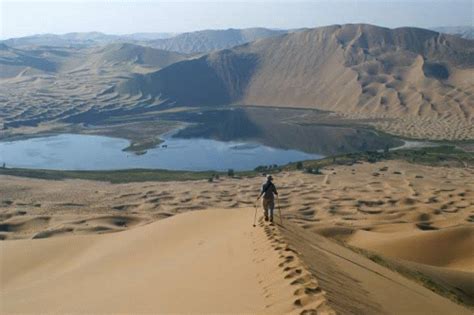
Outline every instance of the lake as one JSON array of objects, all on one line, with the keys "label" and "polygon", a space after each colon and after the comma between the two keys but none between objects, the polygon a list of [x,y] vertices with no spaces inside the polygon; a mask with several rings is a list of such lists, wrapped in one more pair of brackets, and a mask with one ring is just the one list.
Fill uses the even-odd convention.
[{"label": "lake", "polygon": [[318,159],[326,156],[354,152],[379,150],[401,146],[404,142],[396,138],[367,129],[342,125],[332,125],[313,123],[325,115],[309,110],[252,108],[228,108],[204,110],[198,109],[160,114],[155,120],[158,125],[162,121],[175,121],[184,123],[184,127],[159,137],[165,141],[159,147],[147,150],[146,154],[140,155],[122,151],[130,144],[128,140],[110,137],[72,134],[65,134],[5,142],[0,142],[0,165],[5,162],[8,167],[37,168],[63,170],[105,170],[139,168],[179,170],[251,170],[260,165],[282,165],[292,162],[311,159]]},{"label": "lake", "polygon": [[173,170],[225,170],[229,169],[240,170],[251,170],[260,165],[280,165],[296,161],[321,158],[321,155],[306,153],[301,151],[280,149],[251,142],[227,141],[229,142],[199,138],[185,139],[166,136],[162,139],[166,140],[160,147],[147,150],[147,154],[139,155],[121,151],[130,144],[128,140],[101,136],[70,134],[61,134],[59,135],[6,142],[0,142],[0,164],[6,163],[7,167],[13,167],[62,170],[107,170],[137,168],[166,169]]},{"label": "lake", "polygon": [[230,141],[237,140],[257,142],[270,147],[285,149],[290,149],[327,156],[356,152],[381,150],[401,146],[404,142],[394,137],[376,132],[370,129],[345,125],[329,124],[327,120],[321,120],[321,117],[328,117],[328,114],[322,114],[313,110],[305,110],[297,109],[237,107],[230,109],[200,110],[200,109],[181,112],[167,113],[160,116],[161,119],[190,123],[189,127],[179,130],[175,135],[181,138],[209,138],[222,141]]}]

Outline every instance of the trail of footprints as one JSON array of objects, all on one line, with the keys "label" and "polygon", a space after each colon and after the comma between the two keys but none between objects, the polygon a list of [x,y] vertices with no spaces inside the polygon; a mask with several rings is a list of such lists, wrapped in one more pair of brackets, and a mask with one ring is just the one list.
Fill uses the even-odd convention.
[{"label": "trail of footprints", "polygon": [[[279,263],[277,267],[284,275],[283,277],[286,284],[294,287],[292,306],[293,310],[292,313],[304,315],[313,314],[335,314],[327,304],[324,291],[319,286],[317,281],[314,277],[306,268],[295,252],[282,238],[276,226],[265,224],[261,217],[258,224],[263,230],[266,237],[265,242],[269,242],[272,250],[277,252],[279,259]],[[277,301],[272,301],[271,288],[277,280],[270,281],[263,275],[259,275],[259,281],[266,298],[269,303],[265,306],[269,308]],[[263,263],[268,255],[260,250],[257,246],[254,250],[257,255],[253,262],[257,263]]]}]

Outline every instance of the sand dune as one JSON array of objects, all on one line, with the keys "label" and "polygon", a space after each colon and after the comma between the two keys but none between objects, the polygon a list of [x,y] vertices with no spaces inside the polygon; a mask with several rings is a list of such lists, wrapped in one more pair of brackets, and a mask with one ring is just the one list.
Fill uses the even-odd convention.
[{"label": "sand dune", "polygon": [[[432,167],[397,161],[386,161],[378,163],[368,163],[322,168],[323,175],[312,175],[299,172],[284,172],[274,175],[280,193],[279,202],[285,221],[290,222],[315,240],[321,235],[373,251],[391,261],[423,274],[456,295],[467,305],[474,305],[472,240],[474,216],[474,172],[472,168]],[[5,240],[2,246],[15,246],[11,244],[31,244],[32,251],[38,244],[65,244],[66,240],[114,240],[135,231],[147,231],[157,224],[190,212],[197,213],[206,209],[219,208],[224,213],[238,213],[235,209],[252,207],[263,178],[233,178],[223,177],[213,182],[202,181],[178,182],[152,182],[121,184],[76,180],[53,181],[4,176],[0,176],[0,237]],[[328,277],[326,287],[321,287],[330,295],[334,290]],[[252,220],[251,214],[238,220],[243,224]],[[85,259],[80,253],[70,253],[79,260]],[[226,224],[225,234],[233,232],[233,228]],[[305,263],[309,264],[318,257],[313,255]],[[320,269],[320,265],[313,265],[313,274]]]},{"label": "sand dune", "polygon": [[284,239],[296,250],[311,272],[319,282],[321,287],[327,292],[326,296],[329,303],[337,313],[344,314],[468,314],[472,312],[444,298],[390,270],[381,266],[366,258],[330,240],[305,230],[292,223],[284,225],[281,231]]},{"label": "sand dune", "polygon": [[153,47],[166,50],[184,53],[206,53],[218,50],[227,49],[239,45],[254,41],[287,33],[289,31],[283,30],[269,29],[256,27],[258,28],[236,29],[214,30],[206,30],[184,33],[168,38],[152,40],[143,44]]},{"label": "sand dune", "polygon": [[464,271],[474,271],[474,226],[460,226],[434,231],[415,231],[392,233],[382,233],[363,231],[357,231],[350,239],[349,243],[356,246],[372,250],[390,257],[395,257],[411,261],[434,266],[443,267]]},{"label": "sand dune", "polygon": [[[316,310],[324,314],[332,313],[325,300],[324,293],[291,250],[280,241],[275,227],[252,228],[253,208],[244,208],[237,210],[225,210],[221,209],[187,213],[121,233],[104,235],[67,237],[44,240],[29,240],[0,243],[1,271],[0,310],[3,314],[15,312],[94,313],[263,313],[280,314]],[[309,281],[303,283],[294,280],[303,277]]]},{"label": "sand dune", "polygon": [[[430,279],[430,281],[434,281],[442,288],[452,296],[455,295],[454,299],[472,307],[474,304],[474,272],[464,271],[443,267],[439,267],[403,260],[397,258],[389,259],[391,258],[386,258],[389,262],[395,266],[408,269],[410,272],[422,274],[426,276],[426,279]],[[439,255],[444,255],[441,251]]]},{"label": "sand dune", "polygon": [[[392,134],[424,139],[470,139],[474,138],[473,41],[449,35],[416,28],[389,29],[366,24],[346,24],[303,30],[277,36],[278,31],[249,29],[246,36],[239,30],[209,31],[181,35],[164,41],[176,41],[169,47],[183,45],[192,50],[223,48],[235,34],[241,34],[229,42],[235,43],[265,37],[270,37],[239,46],[193,57],[132,44],[115,43],[105,47],[17,49],[0,44],[0,63],[2,67],[0,91],[0,105],[4,111],[0,114],[0,126],[6,126],[5,134],[25,132],[17,127],[40,126],[35,132],[52,123],[92,123],[110,116],[130,116],[171,106],[199,106],[244,105],[320,109],[334,113],[334,121],[348,121],[360,124],[369,124]],[[224,45],[215,44],[222,39]]]},{"label": "sand dune", "polygon": [[355,313],[372,314],[469,314],[468,310],[358,255],[343,247],[287,222],[281,229],[265,224],[260,216],[258,227],[252,227],[253,207],[235,210],[218,209],[184,213],[158,222],[120,233],[104,235],[74,236],[42,240],[25,240],[0,243],[2,284],[0,292],[1,312],[5,314],[38,312],[69,313],[228,313],[279,314],[351,314]]},{"label": "sand dune", "polygon": [[323,27],[291,33],[212,53],[197,59],[186,61],[143,76],[138,76],[118,84],[116,90],[120,95],[153,95],[176,105],[191,106],[234,104],[286,107],[301,107],[332,111],[347,119],[367,120],[378,128],[397,134],[415,138],[446,139],[470,139],[474,137],[473,120],[474,114],[473,65],[474,41],[416,28],[404,28],[390,29],[364,24],[347,24]]},{"label": "sand dune", "polygon": [[474,306],[474,225],[459,225],[439,230],[394,230],[384,233],[359,230],[348,237],[348,244],[378,253],[389,259],[393,265],[408,269],[412,272],[418,272],[428,277],[446,290],[468,305]]}]

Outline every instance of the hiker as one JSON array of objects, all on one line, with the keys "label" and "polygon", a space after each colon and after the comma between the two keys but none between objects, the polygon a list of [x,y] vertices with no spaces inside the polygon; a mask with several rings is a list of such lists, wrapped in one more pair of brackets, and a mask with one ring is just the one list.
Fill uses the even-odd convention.
[{"label": "hiker", "polygon": [[273,222],[273,214],[275,205],[274,204],[274,194],[278,196],[278,193],[275,186],[272,182],[273,178],[270,174],[269,176],[268,174],[266,182],[262,185],[261,192],[258,198],[256,199],[258,200],[263,196],[262,204],[263,204],[265,220],[266,221],[270,220],[270,222]]}]

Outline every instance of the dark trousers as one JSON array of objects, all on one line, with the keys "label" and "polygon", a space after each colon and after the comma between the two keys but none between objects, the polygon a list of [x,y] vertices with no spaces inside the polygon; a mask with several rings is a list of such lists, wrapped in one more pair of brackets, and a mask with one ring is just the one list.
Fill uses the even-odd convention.
[{"label": "dark trousers", "polygon": [[262,204],[263,202],[263,205],[265,217],[269,217],[272,219],[273,219],[274,205],[274,200],[272,199],[265,199],[264,197]]}]

